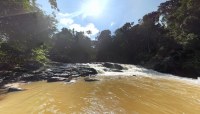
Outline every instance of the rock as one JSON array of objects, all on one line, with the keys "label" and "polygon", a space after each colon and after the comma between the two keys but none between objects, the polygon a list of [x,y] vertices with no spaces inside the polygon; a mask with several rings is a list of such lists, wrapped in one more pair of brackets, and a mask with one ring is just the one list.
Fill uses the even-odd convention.
[{"label": "rock", "polygon": [[103,66],[108,68],[112,68],[113,66],[113,64],[109,63],[104,63]]},{"label": "rock", "polygon": [[4,85],[3,80],[4,79],[0,79],[0,88]]},{"label": "rock", "polygon": [[35,61],[29,61],[25,63],[22,67],[30,71],[33,71],[38,69],[43,66],[43,64],[39,62]]},{"label": "rock", "polygon": [[67,78],[57,77],[52,77],[48,79],[47,78],[47,82],[56,82],[63,81],[67,80]]},{"label": "rock", "polygon": [[10,76],[14,73],[11,71],[0,71],[0,75],[2,79],[2,77]]},{"label": "rock", "polygon": [[45,71],[45,67],[40,67],[39,69],[35,70],[32,72],[31,73],[36,74],[45,73],[43,72],[47,72],[49,71]]},{"label": "rock", "polygon": [[80,75],[71,75],[71,77],[76,78],[80,77]]},{"label": "rock", "polygon": [[115,72],[124,72],[122,71],[117,69],[113,69],[110,71]]},{"label": "rock", "polygon": [[54,73],[50,72],[44,72],[40,75],[44,75],[52,77],[54,76]]},{"label": "rock", "polygon": [[69,77],[71,75],[68,73],[60,73],[62,74],[57,73],[53,75],[56,77]]},{"label": "rock", "polygon": [[86,77],[84,79],[86,82],[90,82],[99,81],[101,80],[93,78],[87,77]]},{"label": "rock", "polygon": [[94,68],[90,68],[80,67],[79,69],[78,67],[78,72],[79,72],[81,76],[86,76],[93,75],[97,74],[97,72]]},{"label": "rock", "polygon": [[24,68],[20,67],[16,67],[11,71],[16,72],[27,72],[28,70]]},{"label": "rock", "polygon": [[121,70],[123,70],[123,67],[121,65],[117,64],[108,63],[104,63],[103,66],[107,68]]},{"label": "rock", "polygon": [[7,92],[14,92],[23,91],[23,89],[21,88],[10,87],[10,89],[9,87]]},{"label": "rock", "polygon": [[12,68],[12,67],[13,66],[8,63],[0,63],[0,70],[8,70]]},{"label": "rock", "polygon": [[28,81],[34,82],[32,81],[41,81],[43,79],[42,76],[30,74],[25,74],[21,76],[20,80],[25,81],[29,82]]},{"label": "rock", "polygon": [[[84,76],[95,75],[97,74],[97,72],[94,68],[90,68],[90,66],[89,65],[79,64],[66,64],[50,65],[52,64],[46,65],[44,66],[36,61],[30,61],[19,67],[15,67],[15,69],[10,71],[0,71],[0,85],[2,85],[2,86],[8,83],[15,82],[23,81],[28,82],[32,82],[36,81],[47,80],[47,82],[51,82],[64,81],[68,82],[73,81],[74,78],[77,78],[81,76],[86,77]],[[114,69],[112,70],[116,70],[118,69]]]},{"label": "rock", "polygon": [[106,71],[105,72],[111,71],[110,70],[106,68],[102,70]]},{"label": "rock", "polygon": [[114,68],[119,70],[123,70],[124,69],[121,65],[117,64],[114,64]]},{"label": "rock", "polygon": [[64,71],[64,70],[59,68],[56,68],[52,69],[52,72],[55,73],[63,73]]},{"label": "rock", "polygon": [[46,72],[52,72],[54,70],[50,69],[46,69]]}]

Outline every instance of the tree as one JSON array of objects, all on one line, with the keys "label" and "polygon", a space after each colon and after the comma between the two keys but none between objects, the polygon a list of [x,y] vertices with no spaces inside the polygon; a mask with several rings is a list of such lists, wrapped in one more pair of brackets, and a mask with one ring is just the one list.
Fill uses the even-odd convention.
[{"label": "tree", "polygon": [[195,67],[195,68],[199,69],[200,63],[200,57],[199,59],[200,53],[199,55],[200,49],[200,45],[199,47],[200,39],[200,28],[199,30],[200,22],[200,8],[199,10],[200,5],[200,1],[198,0],[169,0],[168,2],[162,3],[158,11],[159,11],[163,18],[163,20],[166,24],[169,31],[169,36],[172,36],[178,43],[182,45],[184,49],[182,53],[183,53],[181,58],[183,58],[181,66],[183,66],[186,68],[190,68],[190,69]]},{"label": "tree", "polygon": [[87,62],[91,60],[92,47],[91,46],[91,40],[86,36],[85,36],[83,32],[76,32],[76,31],[65,28],[64,27],[61,31],[54,35],[53,41],[54,43],[52,48],[50,52],[50,58],[55,61],[64,62]]},{"label": "tree", "polygon": [[[1,46],[1,50],[6,50],[8,47],[11,48],[9,52],[5,51],[6,53],[1,62],[5,62],[5,59],[9,60],[10,62],[19,63],[29,59],[34,59],[34,51],[43,45],[47,45],[49,43],[50,39],[50,38],[54,33],[56,29],[56,21],[54,17],[50,15],[45,15],[43,11],[36,6],[34,0],[32,0],[32,2],[28,0],[6,0],[8,1],[3,1],[0,5],[0,10],[1,8],[0,15],[1,15],[0,20],[0,35],[2,39],[5,39],[3,43],[4,45]],[[13,58],[19,59],[21,60],[10,59],[10,57]]]},{"label": "tree", "polygon": [[113,59],[113,55],[111,49],[112,51],[111,46],[112,48],[111,44],[112,46],[112,40],[111,31],[109,30],[105,30],[100,33],[99,34],[96,38],[97,40],[96,48],[97,52],[97,61],[111,61]]}]

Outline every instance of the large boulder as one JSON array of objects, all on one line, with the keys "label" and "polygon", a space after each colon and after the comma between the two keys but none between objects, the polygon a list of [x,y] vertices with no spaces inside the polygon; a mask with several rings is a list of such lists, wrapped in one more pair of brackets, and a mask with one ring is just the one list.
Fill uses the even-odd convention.
[{"label": "large boulder", "polygon": [[9,90],[6,92],[14,92],[23,91],[25,89],[15,87],[11,87],[7,89]]},{"label": "large boulder", "polygon": [[111,63],[104,63],[103,66],[107,68],[113,69],[122,70],[124,69],[121,65],[114,63],[115,64]]},{"label": "large boulder", "polygon": [[78,68],[77,68],[80,75],[83,76],[96,75],[98,72],[93,68],[80,67]]}]

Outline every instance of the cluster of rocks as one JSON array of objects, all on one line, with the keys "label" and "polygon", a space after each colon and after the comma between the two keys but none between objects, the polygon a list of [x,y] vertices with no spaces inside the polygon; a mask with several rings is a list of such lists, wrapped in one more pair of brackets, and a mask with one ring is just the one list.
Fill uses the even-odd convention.
[{"label": "cluster of rocks", "polygon": [[18,67],[14,69],[11,71],[0,71],[0,85],[1,87],[6,84],[9,83],[17,82],[21,81],[26,82],[32,82],[36,81],[47,80],[47,82],[66,81],[68,82],[73,79],[79,77],[85,77],[91,75],[96,75],[97,73],[98,72],[94,69],[86,65],[76,64],[63,64],[59,63],[61,64],[50,64],[46,66],[40,68],[40,69],[32,71],[27,70],[22,67]]},{"label": "cluster of rocks", "polygon": [[[97,79],[90,76],[92,76],[97,74],[98,73],[95,69],[90,67],[90,66],[82,64],[74,64],[54,63],[48,63],[50,64],[44,66],[30,62],[31,63],[28,63],[24,66],[20,67],[16,67],[12,69],[8,70],[0,70],[0,94],[2,93],[1,89],[5,90],[8,92],[23,91],[23,89],[16,87],[9,86],[9,87],[4,86],[4,85],[16,82],[23,82],[23,83],[39,81],[46,80],[48,83],[53,82],[63,81],[66,82],[73,82],[79,77],[85,77],[84,80],[88,82],[100,81]],[[122,72],[125,68],[124,69],[121,65],[113,63],[102,63],[102,66],[104,66],[106,71]]]}]

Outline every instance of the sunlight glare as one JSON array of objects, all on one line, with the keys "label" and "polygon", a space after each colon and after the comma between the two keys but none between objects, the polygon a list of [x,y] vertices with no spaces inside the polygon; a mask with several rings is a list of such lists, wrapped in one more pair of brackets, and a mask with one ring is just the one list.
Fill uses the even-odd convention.
[{"label": "sunlight glare", "polygon": [[105,2],[109,0],[90,0],[88,1],[82,5],[83,16],[84,18],[88,16],[95,17],[99,17],[103,12],[103,11],[105,8],[107,2]]}]

